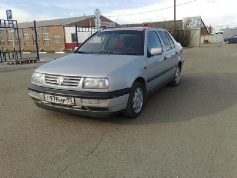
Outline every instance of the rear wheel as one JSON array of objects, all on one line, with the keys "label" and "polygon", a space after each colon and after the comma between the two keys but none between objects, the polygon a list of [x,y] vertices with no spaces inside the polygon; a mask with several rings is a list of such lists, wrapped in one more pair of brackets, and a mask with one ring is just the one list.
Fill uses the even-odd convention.
[{"label": "rear wheel", "polygon": [[123,114],[125,117],[134,118],[138,117],[141,113],[143,109],[145,100],[145,90],[143,86],[143,85],[138,82],[135,82],[132,87],[130,92],[128,101],[127,106],[127,107],[123,113]]}]

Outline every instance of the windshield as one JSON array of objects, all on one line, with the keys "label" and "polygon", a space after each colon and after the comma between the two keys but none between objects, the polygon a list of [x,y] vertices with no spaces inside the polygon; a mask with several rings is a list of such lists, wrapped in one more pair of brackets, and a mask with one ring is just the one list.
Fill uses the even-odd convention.
[{"label": "windshield", "polygon": [[119,30],[117,31],[105,31],[99,32],[94,35],[90,38],[78,48],[75,52],[75,53],[79,53],[108,54],[129,55],[143,55],[144,51],[143,38],[143,31]]}]

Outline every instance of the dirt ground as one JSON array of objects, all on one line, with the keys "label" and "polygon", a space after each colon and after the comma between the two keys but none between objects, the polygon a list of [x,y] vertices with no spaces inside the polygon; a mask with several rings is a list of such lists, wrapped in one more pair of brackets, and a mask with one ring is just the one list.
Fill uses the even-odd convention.
[{"label": "dirt ground", "polygon": [[[87,118],[43,110],[36,107],[28,94],[27,87],[34,69],[47,61],[35,64],[27,64],[12,66],[0,64],[0,177],[106,177],[148,177],[191,178],[217,177],[235,178],[237,174],[237,51],[237,44],[219,44],[217,45],[206,45],[201,47],[184,49],[185,62],[180,85],[176,88],[164,87],[149,98],[147,106],[141,116],[135,120],[131,120],[121,117],[120,115],[104,119]],[[45,56],[49,61],[51,56]]]}]

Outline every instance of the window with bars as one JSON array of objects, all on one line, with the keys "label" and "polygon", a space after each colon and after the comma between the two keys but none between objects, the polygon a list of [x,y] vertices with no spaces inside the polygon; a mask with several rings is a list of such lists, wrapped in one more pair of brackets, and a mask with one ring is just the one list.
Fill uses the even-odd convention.
[{"label": "window with bars", "polygon": [[43,33],[49,33],[48,27],[42,27],[43,29]]},{"label": "window with bars", "polygon": [[3,30],[0,30],[0,45],[5,45],[4,32]]},{"label": "window with bars", "polygon": [[24,28],[26,29],[23,29],[23,33],[24,43],[25,46],[30,46],[30,43],[29,32],[28,28]]},{"label": "window with bars", "polygon": [[13,42],[14,38],[13,40],[14,31],[10,30],[7,30],[7,39],[8,45],[13,45]]},{"label": "window with bars", "polygon": [[57,46],[61,45],[60,44],[60,36],[54,36],[54,44]]},{"label": "window with bars", "polygon": [[20,40],[21,42],[20,33],[19,34],[19,40],[18,38],[18,34],[16,33],[15,32],[16,45],[19,45]]},{"label": "window with bars", "polygon": [[43,44],[46,45],[50,45],[50,40],[49,31],[48,27],[43,27]]}]

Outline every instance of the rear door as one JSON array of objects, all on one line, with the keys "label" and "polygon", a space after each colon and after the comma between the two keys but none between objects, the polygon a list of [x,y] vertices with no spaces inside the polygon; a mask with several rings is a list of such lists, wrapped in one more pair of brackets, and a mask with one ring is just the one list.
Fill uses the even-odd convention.
[{"label": "rear door", "polygon": [[158,31],[158,33],[160,37],[162,40],[164,48],[164,57],[166,65],[167,70],[166,73],[166,80],[171,80],[169,79],[173,78],[177,65],[178,61],[178,52],[175,46],[174,42],[170,36],[170,34],[166,31]]}]

